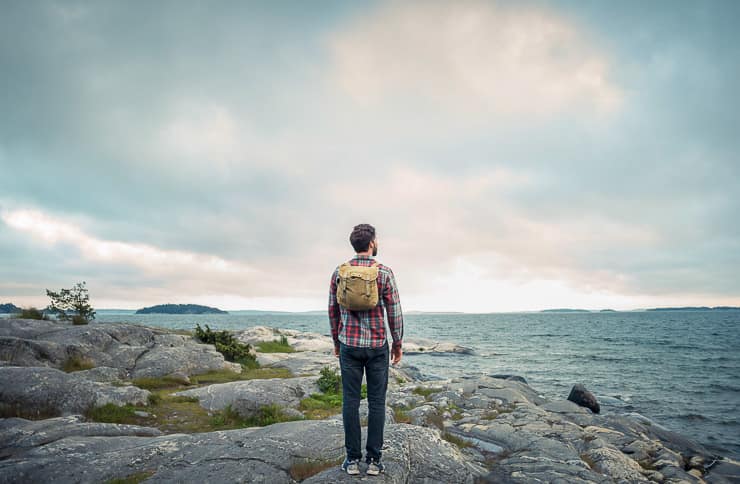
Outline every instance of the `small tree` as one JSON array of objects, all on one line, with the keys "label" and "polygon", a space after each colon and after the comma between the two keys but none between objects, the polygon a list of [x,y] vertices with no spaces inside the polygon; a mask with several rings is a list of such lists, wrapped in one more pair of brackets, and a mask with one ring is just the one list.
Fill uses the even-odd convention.
[{"label": "small tree", "polygon": [[90,320],[95,319],[95,312],[89,302],[89,296],[85,281],[76,284],[72,289],[62,289],[58,292],[54,292],[47,289],[46,292],[51,300],[49,307],[50,311],[57,314],[60,319],[65,320],[72,320],[73,324],[87,324]]}]

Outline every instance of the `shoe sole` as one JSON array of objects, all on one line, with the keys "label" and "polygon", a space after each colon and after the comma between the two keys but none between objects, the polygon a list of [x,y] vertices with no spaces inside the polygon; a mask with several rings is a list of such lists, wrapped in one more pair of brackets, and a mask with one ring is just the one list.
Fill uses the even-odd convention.
[{"label": "shoe sole", "polygon": [[367,475],[377,476],[378,475],[384,471],[375,471],[367,470]]},{"label": "shoe sole", "polygon": [[349,475],[359,475],[360,473],[359,469],[355,470],[351,470],[344,468],[341,469]]}]

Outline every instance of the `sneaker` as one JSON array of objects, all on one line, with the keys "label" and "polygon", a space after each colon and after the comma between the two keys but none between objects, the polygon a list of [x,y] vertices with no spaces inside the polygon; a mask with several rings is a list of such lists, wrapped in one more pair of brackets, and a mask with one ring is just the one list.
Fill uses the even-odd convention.
[{"label": "sneaker", "polygon": [[377,475],[385,472],[385,467],[383,463],[375,460],[371,460],[368,465],[366,473],[369,475]]},{"label": "sneaker", "polygon": [[342,464],[341,469],[346,472],[350,475],[359,475],[360,471],[359,466],[359,459],[349,460],[347,457]]}]

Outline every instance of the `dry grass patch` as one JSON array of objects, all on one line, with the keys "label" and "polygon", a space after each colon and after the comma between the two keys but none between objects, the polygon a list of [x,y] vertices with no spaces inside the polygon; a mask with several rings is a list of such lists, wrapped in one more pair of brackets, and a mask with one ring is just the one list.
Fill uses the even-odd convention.
[{"label": "dry grass patch", "polygon": [[439,393],[443,390],[437,389],[433,389],[419,386],[415,388],[411,391],[415,394],[422,396],[427,400],[429,400],[429,396],[435,393]]},{"label": "dry grass patch", "polygon": [[225,383],[235,381],[259,379],[282,378],[290,378],[293,376],[290,370],[284,368],[270,367],[263,367],[259,368],[244,368],[241,373],[237,373],[226,370],[219,370],[198,375],[194,375],[190,377],[192,384],[197,385],[204,385],[220,383]]},{"label": "dry grass patch", "polygon": [[299,482],[309,478],[327,469],[340,465],[344,459],[339,458],[334,460],[300,460],[293,463],[289,469],[289,473],[294,480]]},{"label": "dry grass patch", "polygon": [[90,359],[78,355],[74,355],[67,358],[63,364],[62,370],[68,373],[86,370],[90,369],[95,368],[95,363]]},{"label": "dry grass patch", "polygon": [[148,470],[146,471],[138,472],[122,478],[116,478],[106,481],[106,484],[138,484],[144,481],[155,474],[155,470]]},{"label": "dry grass patch", "polygon": [[409,424],[411,423],[411,419],[407,412],[407,409],[403,407],[393,407],[394,415],[394,419],[396,423],[404,423]]},{"label": "dry grass patch", "polygon": [[443,438],[449,442],[453,443],[455,445],[459,448],[464,448],[471,447],[474,445],[465,439],[462,438],[448,432],[444,432],[442,435]]}]

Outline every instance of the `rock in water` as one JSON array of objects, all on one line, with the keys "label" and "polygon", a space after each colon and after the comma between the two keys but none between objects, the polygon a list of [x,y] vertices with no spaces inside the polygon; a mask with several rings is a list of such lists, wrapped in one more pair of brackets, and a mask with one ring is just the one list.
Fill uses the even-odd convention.
[{"label": "rock in water", "polygon": [[574,402],[580,406],[588,408],[595,413],[600,413],[600,406],[595,396],[581,384],[576,384],[572,388],[567,400]]}]

